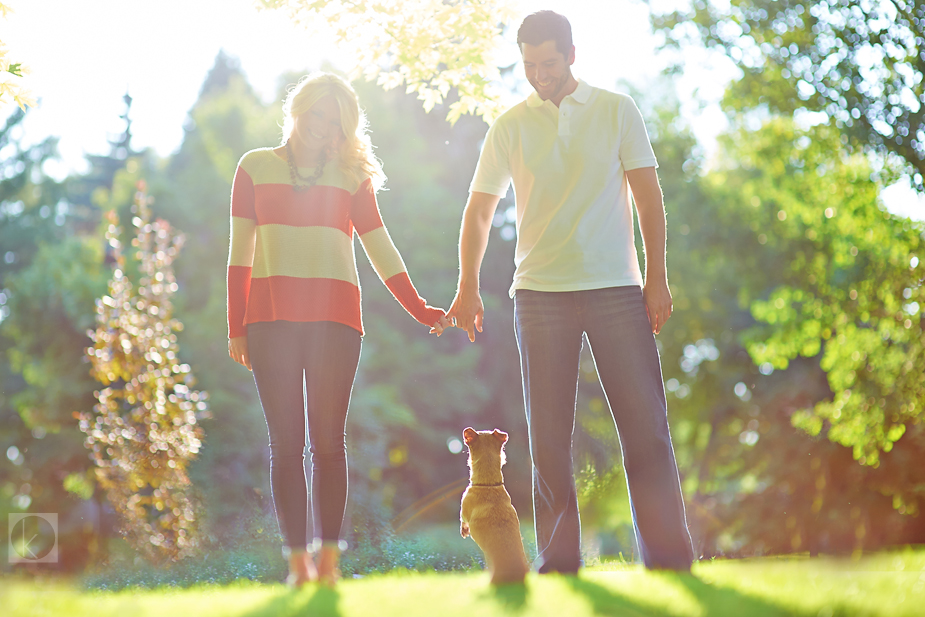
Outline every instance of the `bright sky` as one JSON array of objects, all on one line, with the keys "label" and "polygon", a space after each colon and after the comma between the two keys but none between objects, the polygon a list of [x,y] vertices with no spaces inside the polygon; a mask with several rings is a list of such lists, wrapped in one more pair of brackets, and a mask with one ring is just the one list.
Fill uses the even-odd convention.
[{"label": "bright sky", "polygon": [[[258,11],[253,0],[3,0],[15,11],[0,23],[0,38],[9,48],[12,61],[21,60],[33,70],[28,82],[40,105],[27,118],[26,139],[32,143],[50,135],[60,136],[59,149],[64,162],[51,172],[60,175],[85,168],[84,155],[108,153],[107,139],[122,132],[123,95],[128,91],[133,98],[132,117],[135,148],[151,147],[163,157],[177,149],[183,137],[182,127],[220,48],[238,58],[251,84],[267,102],[275,95],[278,76],[284,72],[318,68],[326,60],[347,71],[351,68],[351,58],[337,54],[333,43],[310,36],[278,11]],[[618,81],[626,80],[642,88],[657,77],[666,60],[656,55],[646,6],[638,0],[519,0],[523,14],[548,7],[569,17],[576,46],[575,74],[594,85],[612,89]],[[691,69],[676,84],[695,132],[707,148],[726,122],[715,104],[735,70],[724,59],[696,52],[686,59]],[[900,188],[893,191],[894,209],[925,212],[925,201]],[[519,57],[513,39],[509,44],[512,61]],[[684,0],[662,0],[660,4],[679,4]]]},{"label": "bright sky", "polygon": [[[15,11],[0,27],[0,39],[9,45],[13,57],[22,57],[31,68],[30,87],[40,101],[27,123],[28,138],[37,140],[47,135],[60,135],[60,151],[68,168],[82,168],[84,153],[107,153],[106,138],[122,131],[123,96],[127,90],[134,98],[132,112],[135,147],[149,146],[165,157],[177,148],[183,136],[182,125],[220,48],[240,59],[244,72],[259,94],[268,102],[275,95],[278,76],[285,71],[316,69],[325,59],[348,71],[352,61],[328,41],[318,41],[277,11],[258,11],[251,0],[7,0]],[[645,6],[637,0],[558,1],[520,0],[524,14],[544,8],[560,11],[571,19],[577,50],[575,74],[598,86],[612,88],[619,78],[642,84],[656,78],[662,65],[656,58]],[[519,57],[512,40],[509,51],[513,62]],[[715,95],[722,90],[717,82]]]}]

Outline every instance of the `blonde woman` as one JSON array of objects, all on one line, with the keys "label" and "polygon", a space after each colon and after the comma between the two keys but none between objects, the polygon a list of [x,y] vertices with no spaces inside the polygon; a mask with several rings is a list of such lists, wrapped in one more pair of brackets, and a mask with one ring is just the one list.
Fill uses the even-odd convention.
[{"label": "blonde woman", "polygon": [[[290,569],[288,582],[295,587],[314,580],[333,585],[338,575],[339,546],[347,494],[345,424],[351,392],[360,355],[363,326],[353,240],[355,231],[377,274],[399,302],[417,320],[439,336],[448,324],[443,310],[428,306],[416,291],[380,216],[375,193],[385,179],[366,132],[366,120],[351,85],[335,74],[317,73],[303,78],[285,100],[282,145],[248,151],[238,163],[231,196],[231,235],[227,278],[229,355],[252,371],[269,431],[271,491]],[[311,456],[311,500],[308,493],[304,462],[307,433]],[[306,525],[311,507],[314,537],[309,544]]]}]

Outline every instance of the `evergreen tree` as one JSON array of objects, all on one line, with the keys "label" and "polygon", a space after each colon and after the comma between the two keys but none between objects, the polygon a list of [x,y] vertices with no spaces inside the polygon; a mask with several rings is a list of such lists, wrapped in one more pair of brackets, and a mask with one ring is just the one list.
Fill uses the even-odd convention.
[{"label": "evergreen tree", "polygon": [[95,344],[87,350],[93,367],[92,374],[104,387],[95,394],[99,400],[93,411],[80,414],[80,428],[87,435],[86,445],[95,464],[97,480],[120,515],[125,535],[137,549],[153,557],[186,557],[198,544],[198,509],[188,477],[189,462],[199,453],[201,433],[196,416],[206,410],[206,393],[190,389],[194,382],[189,366],[180,362],[176,334],[183,325],[173,317],[171,296],[178,290],[171,265],[184,241],[164,220],[151,221],[147,195],[143,184],[138,187],[133,208],[136,237],[133,243],[141,276],[136,289],[125,274],[126,262],[119,239],[121,235],[116,214],[111,212],[106,236],[113,250],[116,265],[108,292],[97,304],[97,329],[90,334]]},{"label": "evergreen tree", "polygon": [[[142,171],[146,174],[150,174],[154,171],[148,150],[136,150],[132,144],[132,125],[131,114],[132,98],[127,92],[123,98],[125,110],[120,117],[125,123],[125,128],[119,135],[109,138],[109,153],[102,155],[90,154],[86,157],[90,168],[86,174],[69,177],[67,184],[67,199],[70,205],[71,215],[70,229],[74,232],[90,235],[97,233],[102,215],[102,209],[107,201],[111,201],[110,194],[113,190],[116,177],[120,171],[127,169],[133,174]],[[126,210],[130,207],[131,199],[129,198],[120,206]],[[111,255],[107,255],[107,261],[111,261]]]}]

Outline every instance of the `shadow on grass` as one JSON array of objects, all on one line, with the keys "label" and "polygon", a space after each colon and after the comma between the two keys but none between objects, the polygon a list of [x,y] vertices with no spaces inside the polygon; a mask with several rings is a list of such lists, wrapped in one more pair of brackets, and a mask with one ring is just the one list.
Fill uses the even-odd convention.
[{"label": "shadow on grass", "polygon": [[589,600],[595,614],[606,615],[613,615],[623,617],[669,617],[674,614],[655,608],[641,605],[623,596],[619,595],[602,585],[574,575],[567,575],[562,578],[574,591],[583,595]]},{"label": "shadow on grass", "polygon": [[306,592],[293,590],[272,600],[263,606],[249,613],[245,617],[284,617],[288,615],[296,616],[309,615],[313,617],[337,617],[341,614],[338,606],[340,598],[338,590],[320,586],[308,597],[303,600],[301,596]]},{"label": "shadow on grass", "polygon": [[[689,590],[705,610],[705,614],[714,617],[726,616],[735,617],[770,617],[793,615],[789,611],[768,602],[747,596],[728,588],[719,588],[703,582],[691,574],[670,572],[653,572],[652,574]],[[595,614],[628,617],[634,616],[667,617],[676,614],[657,607],[642,605],[600,584],[580,577],[569,576],[564,579],[575,591],[584,595],[590,602]]]},{"label": "shadow on grass", "polygon": [[766,600],[749,596],[728,587],[720,587],[704,582],[691,573],[658,572],[657,575],[688,589],[706,609],[709,616],[738,616],[746,615],[753,617],[793,616],[792,610],[770,602]]},{"label": "shadow on grass", "polygon": [[507,612],[516,613],[523,611],[527,601],[528,589],[526,583],[520,584],[491,585],[484,595],[490,598],[505,608]]}]

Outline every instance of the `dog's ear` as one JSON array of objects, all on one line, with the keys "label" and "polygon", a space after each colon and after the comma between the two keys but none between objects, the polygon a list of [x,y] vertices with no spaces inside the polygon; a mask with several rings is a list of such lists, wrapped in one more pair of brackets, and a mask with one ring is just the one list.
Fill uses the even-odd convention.
[{"label": "dog's ear", "polygon": [[493,432],[493,436],[501,441],[503,445],[508,439],[508,434],[496,428]]},{"label": "dog's ear", "polygon": [[463,432],[464,440],[467,446],[477,437],[477,433],[472,427],[467,427]]}]

